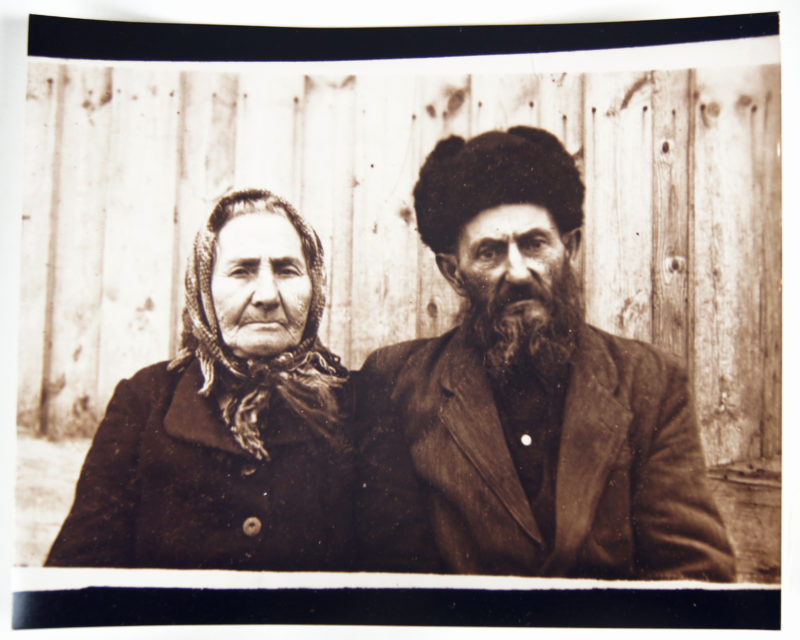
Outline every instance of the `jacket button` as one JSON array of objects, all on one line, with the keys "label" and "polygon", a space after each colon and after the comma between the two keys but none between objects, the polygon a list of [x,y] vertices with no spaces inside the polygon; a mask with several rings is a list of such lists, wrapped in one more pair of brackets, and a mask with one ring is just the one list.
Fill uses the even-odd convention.
[{"label": "jacket button", "polygon": [[259,534],[262,528],[262,524],[258,517],[251,516],[246,519],[243,524],[242,527],[244,533],[249,536],[255,536]]}]

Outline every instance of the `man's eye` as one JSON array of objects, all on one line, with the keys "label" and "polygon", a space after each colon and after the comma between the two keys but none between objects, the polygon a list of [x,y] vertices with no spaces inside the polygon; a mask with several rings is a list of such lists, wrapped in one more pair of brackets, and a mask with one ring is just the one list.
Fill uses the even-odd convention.
[{"label": "man's eye", "polygon": [[491,260],[497,257],[497,252],[495,248],[489,247],[484,247],[478,250],[477,256],[479,260]]},{"label": "man's eye", "polygon": [[520,247],[522,251],[526,252],[530,252],[537,251],[543,247],[547,243],[541,238],[530,238],[532,239],[527,239],[520,243]]},{"label": "man's eye", "polygon": [[239,278],[246,277],[250,274],[250,270],[244,267],[237,267],[229,271],[229,276]]}]

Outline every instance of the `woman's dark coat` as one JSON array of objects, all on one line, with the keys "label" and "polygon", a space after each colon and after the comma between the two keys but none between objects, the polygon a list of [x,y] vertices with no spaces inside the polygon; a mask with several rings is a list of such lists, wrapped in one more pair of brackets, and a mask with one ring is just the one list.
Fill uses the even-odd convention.
[{"label": "woman's dark coat", "polygon": [[272,461],[261,463],[240,448],[222,422],[216,400],[197,395],[203,379],[196,360],[183,372],[168,372],[165,363],[148,367],[118,385],[86,459],[77,487],[74,505],[50,551],[46,564],[53,566],[204,568],[254,570],[346,570],[351,568],[351,516],[353,463],[346,437],[334,444],[281,405],[272,410],[264,441]]}]

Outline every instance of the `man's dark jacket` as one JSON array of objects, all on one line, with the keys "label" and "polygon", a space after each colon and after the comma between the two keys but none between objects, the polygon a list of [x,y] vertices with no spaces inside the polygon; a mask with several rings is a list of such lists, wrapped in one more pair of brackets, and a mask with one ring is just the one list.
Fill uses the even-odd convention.
[{"label": "man's dark jacket", "polygon": [[377,350],[370,356],[356,378],[361,462],[357,516],[361,554],[367,570],[444,572],[627,579],[695,579],[725,581],[735,578],[734,560],[725,530],[707,487],[705,465],[685,373],[675,360],[648,344],[616,337],[586,325],[582,330],[567,392],[557,463],[555,498],[555,540],[552,549],[543,549],[542,538],[508,448],[489,382],[479,355],[467,345],[461,328],[434,339],[412,341]]}]

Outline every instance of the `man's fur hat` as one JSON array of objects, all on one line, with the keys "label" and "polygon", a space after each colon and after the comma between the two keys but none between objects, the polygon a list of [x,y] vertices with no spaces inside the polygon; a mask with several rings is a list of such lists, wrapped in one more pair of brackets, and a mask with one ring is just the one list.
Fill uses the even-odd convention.
[{"label": "man's fur hat", "polygon": [[545,130],[517,125],[506,132],[490,131],[468,140],[454,135],[438,142],[424,163],[414,190],[418,229],[423,240],[435,253],[454,252],[461,227],[482,211],[501,205],[531,203],[547,209],[562,234],[582,226],[584,186],[574,160],[556,137]]}]

